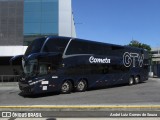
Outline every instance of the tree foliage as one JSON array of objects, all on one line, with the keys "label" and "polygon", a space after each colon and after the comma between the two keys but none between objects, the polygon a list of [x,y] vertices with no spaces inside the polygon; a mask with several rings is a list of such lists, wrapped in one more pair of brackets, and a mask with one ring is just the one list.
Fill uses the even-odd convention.
[{"label": "tree foliage", "polygon": [[132,40],[129,44],[129,46],[141,48],[145,49],[149,52],[151,52],[151,48],[150,45],[149,45],[142,43],[138,42],[140,41]]}]

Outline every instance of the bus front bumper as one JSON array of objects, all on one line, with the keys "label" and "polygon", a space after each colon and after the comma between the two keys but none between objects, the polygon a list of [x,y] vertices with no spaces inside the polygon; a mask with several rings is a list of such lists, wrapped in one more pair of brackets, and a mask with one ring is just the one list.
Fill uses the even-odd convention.
[{"label": "bus front bumper", "polygon": [[23,92],[21,93],[28,94],[33,94],[34,92],[34,86],[32,84],[32,86],[26,83],[20,82],[19,83],[19,89]]}]

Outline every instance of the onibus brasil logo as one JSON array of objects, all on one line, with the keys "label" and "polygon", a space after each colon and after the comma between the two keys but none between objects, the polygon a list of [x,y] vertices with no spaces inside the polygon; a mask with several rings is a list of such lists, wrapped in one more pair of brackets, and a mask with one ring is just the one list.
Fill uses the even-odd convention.
[{"label": "onibus brasil logo", "polygon": [[[132,64],[134,68],[135,66],[136,68],[136,61],[138,61],[139,68],[140,67],[142,67],[143,66],[144,54],[141,55],[137,53],[133,53],[125,52],[123,56],[123,63],[125,66],[126,67],[130,67]],[[136,60],[137,59],[139,60]]]}]

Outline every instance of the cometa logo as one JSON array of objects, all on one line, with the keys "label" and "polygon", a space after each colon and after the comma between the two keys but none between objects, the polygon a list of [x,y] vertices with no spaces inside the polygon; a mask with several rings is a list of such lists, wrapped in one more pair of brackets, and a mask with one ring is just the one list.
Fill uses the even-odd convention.
[{"label": "cometa logo", "polygon": [[126,67],[130,67],[132,64],[134,68],[136,65],[136,59],[139,59],[137,60],[139,63],[139,67],[142,67],[143,65],[144,55],[143,54],[141,55],[137,53],[131,53],[125,52],[123,56],[123,63],[125,66]]},{"label": "cometa logo", "polygon": [[92,56],[89,58],[89,62],[92,63],[103,63],[103,64],[107,63],[111,63],[111,59],[106,58],[104,59],[100,58],[96,58]]}]

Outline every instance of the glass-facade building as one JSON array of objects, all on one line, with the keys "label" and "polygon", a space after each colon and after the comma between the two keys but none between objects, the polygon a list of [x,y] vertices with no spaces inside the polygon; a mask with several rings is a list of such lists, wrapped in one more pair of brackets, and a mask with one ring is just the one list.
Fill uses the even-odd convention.
[{"label": "glass-facade building", "polygon": [[45,35],[58,35],[58,9],[59,11],[58,4],[58,0],[24,0],[24,37],[24,44],[27,45],[31,42],[30,41],[36,37],[44,36]]},{"label": "glass-facade building", "polygon": [[10,46],[17,45],[29,45],[32,41],[33,40],[38,37],[50,35],[63,36],[72,37],[76,37],[75,29],[72,12],[71,1],[72,0],[0,0],[0,45],[12,45]]},{"label": "glass-facade building", "polygon": [[24,3],[23,5],[23,0],[0,0],[0,45],[22,45],[23,43],[23,13]]},{"label": "glass-facade building", "polygon": [[9,75],[13,76],[16,73],[13,73],[12,69],[9,63],[10,58],[17,55],[23,55],[28,45],[36,38],[43,36],[52,35],[61,36],[72,37],[76,37],[75,27],[74,24],[72,10],[71,4],[71,0],[0,0],[0,76],[0,81],[4,81],[1,78],[4,78]]}]

